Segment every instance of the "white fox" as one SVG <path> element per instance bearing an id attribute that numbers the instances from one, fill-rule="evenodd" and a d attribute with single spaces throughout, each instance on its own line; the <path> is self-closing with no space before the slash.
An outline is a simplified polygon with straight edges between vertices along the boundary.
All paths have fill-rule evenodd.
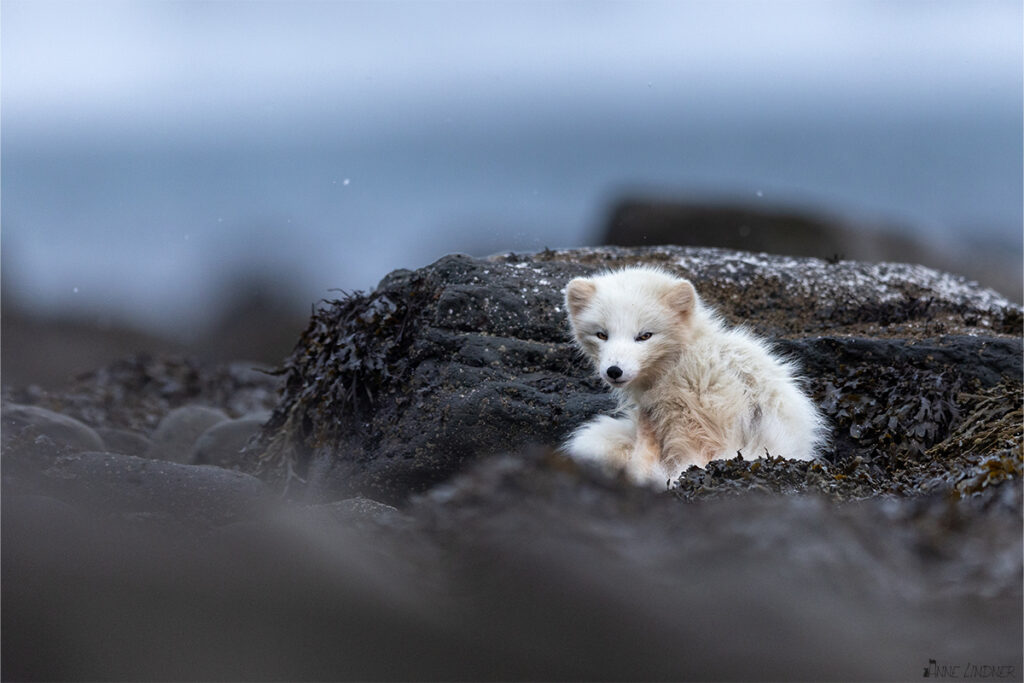
<path id="1" fill-rule="evenodd" d="M 826 439 L 826 425 L 817 408 L 797 385 L 794 365 L 773 355 L 766 342 L 739 328 L 728 329 L 718 316 L 700 301 L 692 284 L 654 267 L 633 267 L 570 281 L 565 291 L 569 320 L 575 340 L 619 399 L 622 417 L 600 416 L 577 429 L 564 446 L 571 456 L 622 469 L 636 482 L 661 483 L 676 477 L 690 465 L 705 466 L 710 460 L 742 456 L 751 459 L 768 454 L 809 461 Z"/>

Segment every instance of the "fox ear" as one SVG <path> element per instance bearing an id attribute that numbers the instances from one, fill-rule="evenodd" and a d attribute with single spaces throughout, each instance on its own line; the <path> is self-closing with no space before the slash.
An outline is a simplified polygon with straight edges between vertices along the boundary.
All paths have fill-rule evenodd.
<path id="1" fill-rule="evenodd" d="M 696 299 L 696 293 L 692 284 L 687 280 L 680 280 L 669 288 L 665 293 L 662 298 L 666 305 L 673 310 L 679 313 L 685 314 L 690 312 L 694 308 Z"/>
<path id="2" fill-rule="evenodd" d="M 570 281 L 566 288 L 566 302 L 570 315 L 575 317 L 586 308 L 596 292 L 596 285 L 592 280 L 584 278 L 577 278 Z"/>

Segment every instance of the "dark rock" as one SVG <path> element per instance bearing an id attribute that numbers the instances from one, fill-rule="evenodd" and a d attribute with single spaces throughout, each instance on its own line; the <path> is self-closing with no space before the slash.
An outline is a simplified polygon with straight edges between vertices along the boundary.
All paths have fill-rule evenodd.
<path id="1" fill-rule="evenodd" d="M 215 424 L 202 433 L 194 442 L 187 462 L 203 465 L 213 465 L 229 468 L 241 467 L 244 463 L 241 452 L 249 441 L 260 429 L 269 417 L 269 414 L 223 421 Z"/>
<path id="2" fill-rule="evenodd" d="M 1020 259 L 994 246 L 971 245 L 954 250 L 947 245 L 915 236 L 913 231 L 898 225 L 870 225 L 796 207 L 772 206 L 760 201 L 756 204 L 720 203 L 637 197 L 620 201 L 612 209 L 597 243 L 624 247 L 669 244 L 684 246 L 712 247 L 798 256 L 877 262 L 912 262 L 961 273 L 1001 292 L 1020 304 L 1022 297 Z"/>
<path id="3" fill-rule="evenodd" d="M 868 251 L 876 246 L 863 238 L 858 244 L 836 220 L 799 210 L 748 205 L 700 203 L 661 200 L 627 199 L 616 204 L 612 209 L 601 239 L 602 244 L 625 247 L 670 244 L 682 246 L 715 247 L 748 251 L 828 258 L 836 254 L 859 260 L 886 260 L 883 253 Z M 911 241 L 892 238 L 893 246 L 911 246 Z"/>
<path id="4" fill-rule="evenodd" d="M 493 664 L 504 649 L 500 643 L 475 643 L 454 596 L 441 601 L 430 584 L 442 575 L 419 558 L 407 561 L 408 545 L 379 537 L 369 540 L 335 527 L 288 522 L 236 524 L 199 533 L 155 533 L 155 524 L 117 518 L 92 519 L 89 513 L 64 521 L 23 514 L 8 515 L 4 497 L 2 598 L 3 680 L 215 680 L 483 680 L 496 677 Z M 150 467 L 185 468 L 168 463 L 142 461 Z M 512 660 L 497 671 L 521 666 Z"/>
<path id="5" fill-rule="evenodd" d="M 15 493 L 5 489 L 5 494 L 2 499 L 2 514 L 0 520 L 21 519 L 32 519 L 39 528 L 48 529 L 73 527 L 82 512 L 66 502 L 50 496 L 34 494 Z"/>
<path id="6" fill-rule="evenodd" d="M 152 442 L 144 435 L 130 430 L 107 428 L 101 428 L 96 430 L 103 440 L 108 451 L 128 455 L 145 456 L 152 446 Z"/>
<path id="7" fill-rule="evenodd" d="M 192 463 L 195 455 L 194 447 L 198 438 L 210 428 L 229 419 L 222 410 L 199 405 L 187 405 L 173 410 L 164 416 L 152 435 L 152 445 L 145 457 L 152 459 L 183 463 Z"/>
<path id="8" fill-rule="evenodd" d="M 836 425 L 833 449 L 825 454 L 826 462 L 845 462 L 858 456 L 884 469 L 929 458 L 929 449 L 943 443 L 972 409 L 973 396 L 1002 384 L 1019 404 L 1022 311 L 994 292 L 920 266 L 821 261 L 719 250 L 669 248 L 597 249 L 478 259 L 452 255 L 416 272 L 395 271 L 372 292 L 329 303 L 318 310 L 287 364 L 282 399 L 254 449 L 266 476 L 291 481 L 306 477 L 313 490 L 334 496 L 360 494 L 396 503 L 451 476 L 468 462 L 489 454 L 520 450 L 529 443 L 555 445 L 575 426 L 614 403 L 569 343 L 561 292 L 568 279 L 603 268 L 640 263 L 658 264 L 692 280 L 703 297 L 733 323 L 745 324 L 776 340 L 779 347 L 805 366 L 810 391 Z"/>
<path id="9" fill-rule="evenodd" d="M 260 509 L 269 499 L 269 491 L 263 483 L 252 476 L 215 467 L 187 465 L 118 454 L 86 452 L 58 457 L 50 467 L 41 473 L 39 487 L 53 496 L 77 506 L 120 517 L 200 528 L 208 528 L 226 524 Z"/>
<path id="10" fill-rule="evenodd" d="M 234 418 L 271 409 L 276 403 L 279 378 L 248 363 L 211 364 L 176 356 L 154 357 L 141 355 L 124 359 L 75 378 L 65 385 L 49 389 L 9 387 L 3 389 L 5 402 L 33 404 L 79 420 L 95 428 L 125 429 L 144 434 L 150 434 L 169 410 L 186 405 L 199 404 L 217 408 Z"/>
<path id="11" fill-rule="evenodd" d="M 73 418 L 36 406 L 5 403 L 2 409 L 3 442 L 5 447 L 14 439 L 38 435 L 43 435 L 74 450 L 103 450 L 105 446 L 103 440 L 94 429 Z"/>
<path id="12" fill-rule="evenodd" d="M 943 649 L 943 658 L 998 661 L 1019 667 L 1021 628 L 1019 616 L 1021 569 L 1020 480 L 992 490 L 964 505 L 942 496 L 880 498 L 839 506 L 817 496 L 769 496 L 748 488 L 744 497 L 685 504 L 668 495 L 653 495 L 547 452 L 488 459 L 414 501 L 410 510 L 441 543 L 467 603 L 493 619 L 468 619 L 482 640 L 514 643 L 525 652 L 548 653 L 551 679 L 829 680 L 836 677 L 866 680 L 919 676 L 930 648 Z"/>
<path id="13" fill-rule="evenodd" d="M 367 521 L 392 525 L 399 525 L 406 524 L 411 520 L 396 508 L 367 498 L 357 497 L 324 504 L 313 505 L 307 506 L 304 510 L 309 517 L 323 520 L 332 523 L 339 522 L 344 524 Z"/>
<path id="14" fill-rule="evenodd" d="M 233 524 L 187 541 L 164 542 L 147 527 L 117 521 L 100 526 L 57 516 L 4 515 L 4 679 L 89 680 L 355 679 L 506 680 L 878 680 L 916 678 L 936 649 L 944 660 L 991 662 L 1020 668 L 1020 482 L 998 486 L 970 500 L 955 502 L 940 496 L 881 499 L 836 506 L 819 497 L 755 495 L 689 504 L 641 489 L 544 451 L 486 460 L 409 504 L 402 513 L 374 501 L 354 500 L 300 508 L 288 519 Z M 151 467 L 187 468 L 167 463 L 140 461 Z"/>
<path id="15" fill-rule="evenodd" d="M 2 297 L 3 319 L 3 343 L 0 349 L 0 363 L 4 370 L 0 379 L 4 388 L 37 385 L 50 389 L 60 389 L 69 379 L 145 349 L 151 352 L 168 355 L 183 352 L 183 345 L 128 327 L 123 327 L 102 316 L 90 315 L 83 310 L 62 315 L 46 314 L 27 298 L 19 295 L 20 287 L 12 286 L 4 279 Z"/>

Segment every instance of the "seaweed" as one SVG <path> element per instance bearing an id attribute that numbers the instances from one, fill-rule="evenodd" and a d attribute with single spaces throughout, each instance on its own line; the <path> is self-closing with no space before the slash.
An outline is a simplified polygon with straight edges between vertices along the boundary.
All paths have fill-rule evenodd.
<path id="1" fill-rule="evenodd" d="M 710 462 L 705 469 L 692 467 L 668 487 L 673 496 L 684 501 L 744 494 L 753 491 L 787 494 L 813 492 L 840 502 L 883 496 L 922 496 L 942 493 L 954 500 L 974 496 L 1008 481 L 1021 481 L 1024 449 L 1024 412 L 1020 383 L 1008 382 L 977 392 L 957 392 L 959 381 L 941 381 L 944 373 L 933 373 L 919 394 L 914 394 L 912 380 L 920 378 L 920 371 L 908 371 L 888 392 L 887 410 L 882 402 L 863 393 L 843 394 L 830 382 L 830 405 L 853 427 L 864 424 L 855 437 L 859 447 L 857 455 L 813 461 L 795 461 L 769 455 L 753 460 L 735 458 Z M 891 420 L 898 426 L 903 419 L 910 419 L 911 429 L 888 429 Z M 868 378 L 847 384 L 855 389 L 872 386 Z M 848 419 L 857 414 L 865 416 L 860 423 Z M 890 378 L 901 375 L 893 369 Z M 960 413 L 968 416 L 958 421 Z"/>
<path id="2" fill-rule="evenodd" d="M 950 372 L 927 370 L 901 364 L 896 366 L 865 365 L 845 368 L 844 374 L 826 380 L 821 408 L 857 446 L 885 449 L 892 456 L 917 458 L 948 433 L 950 426 L 956 422 L 960 413 L 955 399 L 962 387 L 962 378 Z"/>
<path id="3" fill-rule="evenodd" d="M 281 369 L 285 379 L 278 405 L 252 450 L 260 453 L 257 473 L 277 480 L 286 470 L 288 482 L 304 470 L 307 453 L 318 446 L 339 442 L 343 417 L 358 418 L 372 414 L 382 391 L 402 386 L 416 360 L 410 349 L 417 323 L 416 318 L 426 307 L 426 302 L 436 296 L 421 277 L 403 277 L 397 271 L 373 293 L 352 292 L 340 299 L 324 300 L 312 311 L 310 322 Z"/>

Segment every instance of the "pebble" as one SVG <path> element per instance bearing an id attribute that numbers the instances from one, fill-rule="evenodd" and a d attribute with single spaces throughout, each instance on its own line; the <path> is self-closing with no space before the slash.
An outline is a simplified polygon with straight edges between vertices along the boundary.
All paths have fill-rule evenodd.
<path id="1" fill-rule="evenodd" d="M 262 481 L 249 475 L 216 467 L 190 465 L 104 452 L 86 452 L 63 457 L 44 473 L 47 481 L 43 484 L 61 499 L 85 507 L 119 515 L 123 518 L 165 520 L 176 525 L 211 527 L 226 524 L 253 513 L 260 505 L 268 500 L 269 490 Z"/>
<path id="2" fill-rule="evenodd" d="M 227 421 L 229 417 L 221 410 L 199 405 L 186 405 L 170 411 L 160 422 L 151 437 L 152 445 L 144 456 L 150 459 L 190 464 L 195 442 L 207 429 L 221 422 Z"/>
<path id="3" fill-rule="evenodd" d="M 116 453 L 138 456 L 145 456 L 152 446 L 152 442 L 144 435 L 133 431 L 109 428 L 96 429 L 106 445 L 106 450 Z"/>
<path id="4" fill-rule="evenodd" d="M 8 404 L 3 407 L 2 416 L 2 426 L 5 433 L 15 436 L 30 428 L 39 434 L 47 436 L 59 444 L 68 446 L 76 450 L 104 450 L 106 446 L 97 431 L 75 419 L 37 406 L 14 404 Z"/>
<path id="5" fill-rule="evenodd" d="M 240 452 L 246 445 L 251 437 L 257 433 L 270 415 L 257 414 L 237 419 L 224 421 L 214 425 L 201 434 L 192 447 L 189 462 L 201 465 L 212 465 L 229 468 L 239 465 L 241 460 Z"/>

